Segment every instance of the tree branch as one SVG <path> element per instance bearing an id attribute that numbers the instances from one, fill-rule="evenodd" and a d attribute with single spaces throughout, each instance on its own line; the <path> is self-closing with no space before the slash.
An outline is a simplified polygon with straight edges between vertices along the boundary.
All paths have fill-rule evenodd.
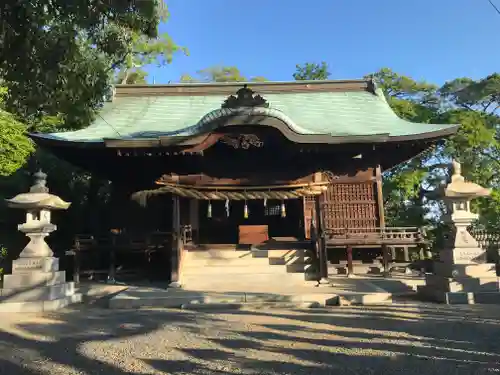
<path id="1" fill-rule="evenodd" d="M 488 1 L 493 8 L 494 8 L 496 12 L 500 15 L 500 9 L 494 4 L 492 0 L 488 0 Z"/>

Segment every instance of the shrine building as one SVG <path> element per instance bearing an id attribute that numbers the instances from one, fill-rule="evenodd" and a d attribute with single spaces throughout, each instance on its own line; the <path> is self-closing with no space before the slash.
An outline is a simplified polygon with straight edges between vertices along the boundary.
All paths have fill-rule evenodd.
<path id="1" fill-rule="evenodd" d="M 93 123 L 83 130 L 48 134 L 30 134 L 35 142 L 60 158 L 110 181 L 120 191 L 125 201 L 132 199 L 156 213 L 134 225 L 130 224 L 136 216 L 117 209 L 121 227 L 114 231 L 139 236 L 139 226 L 149 240 L 129 242 L 130 248 L 144 248 L 163 253 L 154 263 L 164 262 L 159 271 L 169 281 L 185 284 L 202 282 L 207 275 L 210 256 L 215 252 L 229 259 L 245 253 L 254 259 L 269 258 L 269 270 L 279 265 L 294 274 L 295 279 L 316 280 L 340 273 L 369 272 L 369 268 L 380 264 L 381 270 L 398 260 L 409 262 L 408 249 L 417 249 L 425 243 L 421 228 L 396 228 L 387 226 L 384 218 L 382 173 L 403 163 L 434 146 L 456 132 L 459 125 L 413 123 L 399 118 L 390 107 L 381 89 L 371 80 L 341 80 L 247 83 L 201 83 L 154 85 L 116 85 Z M 246 266 L 232 269 L 231 274 L 250 272 Z M 194 263 L 205 258 L 205 268 L 195 268 Z M 93 246 L 99 246 L 97 238 L 88 234 Z M 155 234 L 163 233 L 162 240 L 152 240 Z M 112 270 L 112 277 L 119 277 L 118 271 Z M 85 242 L 82 235 L 77 247 Z M 153 223 L 147 230 L 145 222 Z M 125 244 L 115 250 L 123 251 Z"/>

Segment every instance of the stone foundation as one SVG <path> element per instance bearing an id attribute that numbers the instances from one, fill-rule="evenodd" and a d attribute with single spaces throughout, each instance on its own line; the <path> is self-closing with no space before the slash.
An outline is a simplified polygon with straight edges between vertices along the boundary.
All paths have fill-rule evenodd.
<path id="1" fill-rule="evenodd" d="M 434 269 L 435 273 L 426 275 L 426 285 L 417 288 L 419 294 L 424 298 L 435 302 L 451 304 L 500 303 L 500 283 L 495 271 L 495 264 L 484 263 L 480 264 L 449 264 L 442 262 L 434 262 Z"/>
<path id="2" fill-rule="evenodd" d="M 59 259 L 52 257 L 43 257 L 29 258 L 25 257 L 13 261 L 12 274 L 4 276 L 4 280 L 3 287 L 0 291 L 0 312 L 32 312 L 53 311 L 73 303 L 81 302 L 82 298 L 81 294 L 75 292 L 74 282 L 66 282 L 66 278 L 65 271 L 59 271 Z"/>

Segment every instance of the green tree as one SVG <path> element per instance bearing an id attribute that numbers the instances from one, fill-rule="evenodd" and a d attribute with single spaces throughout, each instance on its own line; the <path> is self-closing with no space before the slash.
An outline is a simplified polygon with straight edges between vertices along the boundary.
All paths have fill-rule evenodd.
<path id="1" fill-rule="evenodd" d="M 26 161 L 29 156 L 34 150 L 34 145 L 26 136 L 27 127 L 19 121 L 17 121 L 13 115 L 3 109 L 3 101 L 7 93 L 7 88 L 0 88 L 0 176 L 9 176 L 25 164 Z"/>
<path id="2" fill-rule="evenodd" d="M 149 63 L 149 52 L 165 56 L 167 62 L 170 55 L 180 49 L 166 36 L 162 36 L 157 43 L 152 40 L 157 37 L 158 22 L 167 14 L 163 2 L 156 0 L 146 0 L 134 3 L 132 8 L 129 2 L 114 0 L 104 2 L 82 1 L 77 4 L 63 0 L 18 1 L 7 0 L 0 3 L 0 74 L 9 93 L 5 103 L 8 111 L 22 118 L 35 129 L 40 119 L 46 116 L 61 116 L 65 127 L 73 129 L 88 125 L 102 101 L 116 72 L 134 68 L 138 61 Z"/>
<path id="3" fill-rule="evenodd" d="M 329 79 L 330 75 L 328 66 L 326 62 L 322 62 L 320 63 L 306 63 L 301 65 L 299 64 L 296 65 L 296 71 L 293 75 L 294 80 L 325 80 Z"/>
<path id="4" fill-rule="evenodd" d="M 498 115 L 500 92 L 499 78 L 497 74 L 475 81 L 468 78 L 461 78 L 446 83 L 440 88 L 425 82 L 419 82 L 385 68 L 373 75 L 380 83 L 392 108 L 400 117 L 416 122 L 453 123 L 461 125 L 458 133 L 444 144 L 386 173 L 384 183 L 384 191 L 387 215 L 391 225 L 410 225 L 439 224 L 443 208 L 441 199 L 436 200 L 436 189 L 447 181 L 448 175 L 448 166 L 453 157 L 461 162 L 464 175 L 470 180 L 493 188 L 493 200 L 479 200 L 476 205 L 482 216 L 483 224 L 489 227 L 496 227 L 500 222 L 500 178 L 496 172 L 500 166 L 499 136 L 498 132 L 500 123 Z M 433 215 L 428 215 L 431 208 Z"/>
<path id="5" fill-rule="evenodd" d="M 151 38 L 146 35 L 135 33 L 132 37 L 130 52 L 117 73 L 115 83 L 126 84 L 146 83 L 146 79 L 149 74 L 143 69 L 148 65 L 155 64 L 161 67 L 171 62 L 175 53 L 181 52 L 188 55 L 188 50 L 184 47 L 178 46 L 167 33 L 163 34 L 156 38 Z M 162 22 L 167 20 L 167 13 L 162 18 Z"/>
<path id="6" fill-rule="evenodd" d="M 34 145 L 26 136 L 27 127 L 23 124 L 15 119 L 13 115 L 1 109 L 0 110 L 0 176 L 9 176 L 15 172 L 26 163 L 26 161 L 30 155 L 34 150 Z"/>
<path id="7" fill-rule="evenodd" d="M 222 66 L 214 66 L 201 70 L 197 72 L 195 77 L 188 74 L 181 75 L 181 82 L 240 82 L 259 82 L 268 81 L 263 77 L 259 76 L 248 78 L 242 75 L 242 74 L 238 68 L 234 66 L 230 66 L 226 67 Z"/>
<path id="8" fill-rule="evenodd" d="M 14 1 L 6 0 L 0 3 L 0 80 L 7 90 L 3 110 L 0 114 L 0 175 L 11 174 L 24 163 L 33 146 L 25 134 L 26 130 L 49 132 L 78 129 L 89 125 L 113 82 L 137 83 L 145 79 L 144 67 L 149 64 L 168 64 L 176 52 L 186 52 L 183 48 L 177 46 L 166 34 L 157 36 L 157 28 L 160 20 L 166 20 L 168 12 L 161 0 L 146 0 L 135 2 L 132 8 L 129 2 L 113 0 L 102 2 L 86 0 L 76 3 L 64 0 Z M 109 184 L 70 165 L 39 149 L 30 161 L 36 163 L 49 174 L 49 185 L 51 190 L 74 203 L 66 215 L 70 219 L 60 223 L 60 230 L 56 236 L 78 232 L 87 221 L 85 213 L 91 206 L 97 210 L 105 204 Z M 27 172 L 28 168 L 22 168 L 8 177 L 0 178 L 0 199 L 26 190 L 31 182 Z M 0 215 L 0 219 L 8 220 L 12 215 Z"/>

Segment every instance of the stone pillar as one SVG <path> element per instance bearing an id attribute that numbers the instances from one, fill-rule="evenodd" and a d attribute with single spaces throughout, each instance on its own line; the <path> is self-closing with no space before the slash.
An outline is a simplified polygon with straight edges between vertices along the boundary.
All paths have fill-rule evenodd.
<path id="1" fill-rule="evenodd" d="M 467 227 L 479 217 L 470 211 L 470 202 L 473 198 L 488 196 L 491 192 L 476 184 L 465 181 L 460 172 L 460 164 L 454 161 L 453 166 L 454 172 L 451 179 L 451 183 L 446 186 L 443 194 L 447 204 L 448 211 L 445 220 L 451 225 L 452 230 L 445 246 L 439 253 L 439 261 L 434 262 L 434 273 L 426 276 L 426 285 L 418 288 L 418 292 L 424 297 L 437 302 L 466 304 L 500 302 L 499 283 L 496 273 L 496 268 L 495 264 L 486 263 L 486 250 L 481 248 L 478 243 L 468 231 Z"/>
<path id="2" fill-rule="evenodd" d="M 19 225 L 18 229 L 29 237 L 29 242 L 21 252 L 19 258 L 13 261 L 12 274 L 4 276 L 3 288 L 1 292 L 0 305 L 0 312 L 35 312 L 55 310 L 71 303 L 80 302 L 82 295 L 75 292 L 74 282 L 66 282 L 66 276 L 64 271 L 59 271 L 59 260 L 53 256 L 53 252 L 45 241 L 46 237 L 52 232 L 56 230 L 56 226 L 52 224 L 50 210 L 57 209 L 66 209 L 71 205 L 56 196 L 49 194 L 46 185 L 46 174 L 39 172 L 35 174 L 36 180 L 29 193 L 20 194 L 6 201 L 11 208 L 21 208 L 27 211 L 25 223 Z"/>

